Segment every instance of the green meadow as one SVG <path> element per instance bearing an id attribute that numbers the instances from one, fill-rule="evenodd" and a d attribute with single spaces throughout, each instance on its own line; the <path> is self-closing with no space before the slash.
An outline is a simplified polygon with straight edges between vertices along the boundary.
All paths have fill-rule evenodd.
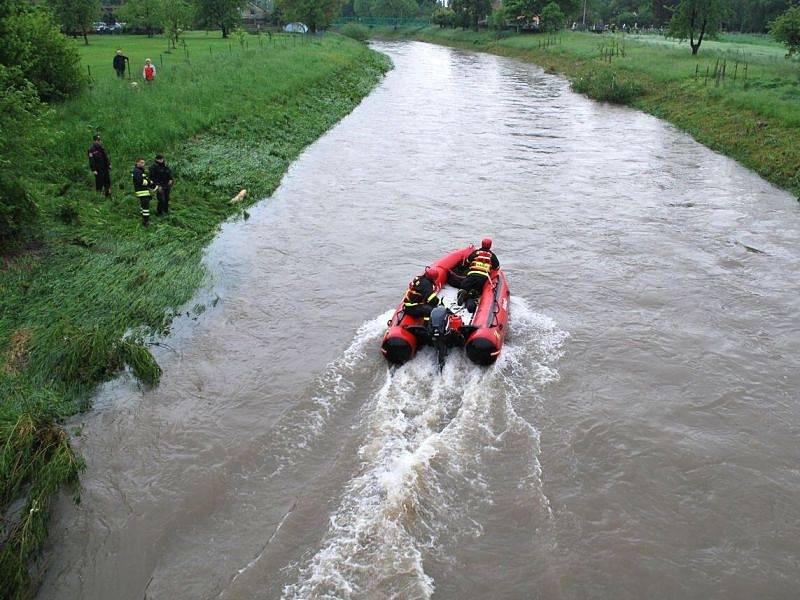
<path id="1" fill-rule="evenodd" d="M 386 58 L 343 36 L 250 35 L 223 40 L 218 33 L 193 32 L 177 49 L 168 50 L 164 38 L 137 36 L 92 36 L 89 46 L 79 46 L 86 72 L 91 72 L 91 86 L 78 97 L 52 108 L 47 166 L 29 186 L 40 209 L 39 236 L 20 253 L 2 258 L 0 273 L 0 509 L 11 518 L 0 524 L 0 597 L 24 597 L 31 590 L 31 565 L 45 536 L 52 495 L 65 484 L 76 485 L 82 462 L 72 451 L 63 420 L 87 407 L 95 386 L 127 368 L 144 385 L 157 385 L 161 373 L 148 348 L 155 336 L 168 332 L 172 319 L 192 297 L 205 276 L 201 253 L 226 218 L 246 218 L 246 204 L 271 195 L 288 167 L 301 151 L 350 111 L 367 95 L 390 65 Z M 157 152 L 165 154 L 176 178 L 168 216 L 153 218 L 149 229 L 142 229 L 130 174 L 136 156 L 151 160 Z M 112 163 L 112 198 L 98 196 L 85 154 L 96 131 L 102 135 Z M 119 79 L 110 65 L 116 48 L 122 48 L 131 63 L 131 79 Z M 140 80 L 144 58 L 151 58 L 157 67 L 157 80 L 149 85 Z M 246 187 L 248 200 L 232 206 L 230 198 Z"/>

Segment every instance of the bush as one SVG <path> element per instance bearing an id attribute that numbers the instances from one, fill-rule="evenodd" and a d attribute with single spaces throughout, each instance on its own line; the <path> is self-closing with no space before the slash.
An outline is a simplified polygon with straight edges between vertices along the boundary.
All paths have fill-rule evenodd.
<path id="1" fill-rule="evenodd" d="M 46 119 L 50 113 L 40 101 L 35 87 L 24 78 L 20 69 L 6 67 L 0 64 L 0 139 L 0 251 L 7 251 L 19 245 L 24 238 L 31 233 L 37 220 L 38 210 L 36 205 L 26 192 L 23 182 L 25 177 L 30 175 L 43 154 L 48 140 Z"/>
<path id="2" fill-rule="evenodd" d="M 46 101 L 64 99 L 75 94 L 82 88 L 86 81 L 80 68 L 80 58 L 72 42 L 62 35 L 51 12 L 44 8 L 37 8 L 11 0 L 8 4 L 14 5 L 14 9 L 5 14 L 0 13 L 0 63 L 4 65 L 18 67 L 24 78 L 30 81 L 35 87 L 40 97 Z"/>
<path id="3" fill-rule="evenodd" d="M 770 28 L 770 32 L 775 40 L 782 43 L 787 47 L 788 51 L 786 58 L 789 58 L 796 53 L 800 53 L 800 6 L 793 6 L 771 23 Z"/>
<path id="4" fill-rule="evenodd" d="M 343 26 L 340 30 L 341 34 L 356 40 L 364 42 L 369 38 L 369 32 L 368 28 L 360 24 L 351 22 Z"/>
<path id="5" fill-rule="evenodd" d="M 596 100 L 620 104 L 629 104 L 646 92 L 646 88 L 641 83 L 611 69 L 603 69 L 578 77 L 572 80 L 572 89 L 578 93 L 582 93 Z"/>
<path id="6" fill-rule="evenodd" d="M 38 208 L 21 185 L 15 181 L 8 181 L 0 174 L 0 253 L 17 248 L 33 231 L 38 217 Z"/>

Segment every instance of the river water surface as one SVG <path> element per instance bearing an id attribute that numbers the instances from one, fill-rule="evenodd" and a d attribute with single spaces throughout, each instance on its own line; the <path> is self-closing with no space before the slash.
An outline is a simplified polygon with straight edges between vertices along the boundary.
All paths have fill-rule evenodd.
<path id="1" fill-rule="evenodd" d="M 515 60 L 417 43 L 378 44 L 396 67 L 357 109 L 298 158 L 274 196 L 252 209 L 249 221 L 227 224 L 207 254 L 214 281 L 197 301 L 209 309 L 179 322 L 157 355 L 166 372 L 158 390 L 142 390 L 126 376 L 102 388 L 77 440 L 88 461 L 82 504 L 60 503 L 52 530 L 40 599 L 149 599 L 796 598 L 800 587 L 800 223 L 797 204 L 789 195 L 653 117 L 575 96 L 564 79 Z M 479 369 L 453 353 L 440 376 L 429 353 L 390 373 L 377 351 L 386 320 L 412 275 L 446 252 L 491 235 L 513 292 L 508 344 L 495 367 Z"/>

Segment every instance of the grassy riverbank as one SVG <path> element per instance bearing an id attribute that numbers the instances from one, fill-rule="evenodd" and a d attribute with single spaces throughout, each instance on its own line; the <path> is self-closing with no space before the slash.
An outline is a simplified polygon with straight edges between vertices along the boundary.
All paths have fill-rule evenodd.
<path id="1" fill-rule="evenodd" d="M 656 36 L 630 36 L 565 32 L 549 41 L 545 35 L 506 35 L 498 38 L 495 32 L 477 32 L 428 27 L 414 30 L 373 30 L 373 36 L 384 38 L 408 38 L 515 57 L 537 63 L 547 69 L 565 74 L 572 80 L 574 89 L 597 99 L 624 103 L 663 118 L 689 133 L 700 142 L 735 159 L 770 181 L 800 195 L 800 59 L 785 60 L 783 48 L 766 38 L 728 35 L 717 41 L 704 42 L 698 57 L 692 56 L 687 43 L 678 43 Z M 714 69 L 721 73 L 724 64 L 725 77 L 713 78 Z"/>
<path id="2" fill-rule="evenodd" d="M 303 149 L 355 107 L 390 66 L 386 58 L 349 39 L 334 35 L 314 39 L 283 35 L 221 40 L 217 35 L 187 34 L 185 46 L 166 54 L 163 38 L 94 36 L 80 52 L 94 79 L 91 88 L 74 100 L 54 107 L 50 146 L 40 178 L 29 184 L 40 210 L 39 236 L 19 255 L 3 257 L 0 267 L 0 536 L 0 597 L 22 597 L 30 587 L 29 567 L 45 535 L 51 499 L 62 484 L 75 483 L 82 464 L 69 447 L 69 436 L 57 423 L 85 407 L 95 386 L 127 367 L 145 385 L 156 385 L 161 374 L 147 348 L 153 334 L 166 333 L 177 310 L 191 299 L 204 277 L 201 254 L 222 221 L 244 209 L 228 202 L 241 188 L 248 188 L 250 201 L 267 196 L 276 188 L 284 172 Z M 138 204 L 132 194 L 130 171 L 137 155 L 151 161 L 155 152 L 164 152 L 177 180 L 167 217 L 155 218 L 149 229 L 141 229 Z M 112 162 L 112 199 L 96 195 L 85 153 L 96 130 L 102 134 Z M 155 84 L 133 86 L 113 74 L 110 60 L 118 46 L 131 58 L 132 76 L 140 81 L 143 58 L 152 58 L 159 70 Z"/>

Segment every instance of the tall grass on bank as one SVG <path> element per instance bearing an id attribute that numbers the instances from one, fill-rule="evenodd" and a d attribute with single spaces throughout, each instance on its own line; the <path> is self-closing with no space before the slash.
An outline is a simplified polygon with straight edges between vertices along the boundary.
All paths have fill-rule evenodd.
<path id="1" fill-rule="evenodd" d="M 134 37 L 95 37 L 83 53 L 94 77 L 91 89 L 78 98 L 58 106 L 51 131 L 53 142 L 44 159 L 40 179 L 30 184 L 41 212 L 42 229 L 37 244 L 18 256 L 4 258 L 0 274 L 0 516 L 0 597 L 22 597 L 30 587 L 29 567 L 44 537 L 52 494 L 63 484 L 75 484 L 82 464 L 69 447 L 68 436 L 56 423 L 84 408 L 96 385 L 126 368 L 144 385 L 157 385 L 161 371 L 147 348 L 155 335 L 167 333 L 174 317 L 203 281 L 202 252 L 223 220 L 242 210 L 227 202 L 240 188 L 248 188 L 251 200 L 267 196 L 276 188 L 289 165 L 305 147 L 356 106 L 389 67 L 386 58 L 345 37 L 251 36 L 241 45 L 194 33 L 187 38 L 187 45 L 164 57 L 160 40 Z M 132 193 L 130 170 L 139 155 L 150 161 L 157 151 L 166 154 L 176 179 L 168 217 L 156 218 L 148 230 L 140 227 L 138 205 Z M 112 198 L 108 201 L 95 194 L 85 155 L 93 133 L 101 132 L 112 161 Z M 134 85 L 115 76 L 109 63 L 118 45 L 135 61 L 153 57 L 159 70 L 155 83 Z M 141 65 L 131 65 L 135 80 Z"/>
<path id="2" fill-rule="evenodd" d="M 726 35 L 716 42 L 704 42 L 699 56 L 692 56 L 688 46 L 656 36 L 631 36 L 569 32 L 561 33 L 559 43 L 544 47 L 540 35 L 513 35 L 498 38 L 493 32 L 428 27 L 402 30 L 372 29 L 372 36 L 393 39 L 404 37 L 521 58 L 565 74 L 571 79 L 576 90 L 597 99 L 628 104 L 665 119 L 691 134 L 700 142 L 739 161 L 772 182 L 800 196 L 800 79 L 800 59 L 786 60 L 781 46 L 763 37 Z M 611 39 L 625 47 L 624 53 L 609 55 L 606 49 Z M 725 78 L 706 78 L 705 73 L 724 70 Z"/>

